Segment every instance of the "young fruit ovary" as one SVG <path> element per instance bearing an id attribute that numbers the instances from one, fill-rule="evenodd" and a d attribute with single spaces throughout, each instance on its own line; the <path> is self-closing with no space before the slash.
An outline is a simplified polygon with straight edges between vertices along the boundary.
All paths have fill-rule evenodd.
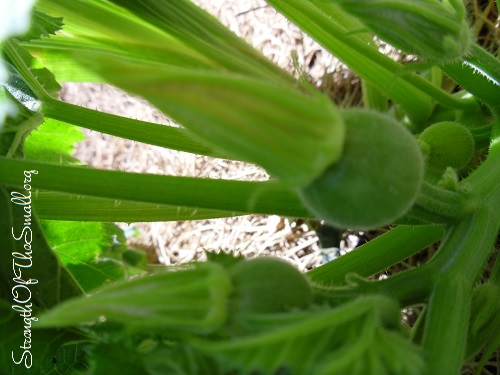
<path id="1" fill-rule="evenodd" d="M 423 181 L 424 165 L 422 153 L 413 135 L 400 123 L 387 115 L 373 111 L 361 109 L 353 109 L 342 112 L 346 128 L 346 137 L 343 154 L 339 162 L 332 165 L 318 178 L 300 191 L 303 202 L 318 217 L 339 228 L 362 229 L 372 229 L 390 224 L 407 212 L 414 203 L 418 195 Z"/>
<path id="2" fill-rule="evenodd" d="M 284 312 L 296 308 L 306 308 L 312 303 L 312 288 L 306 276 L 293 266 L 285 261 L 278 258 L 266 257 L 260 257 L 238 263 L 230 269 L 230 276 L 234 286 L 234 294 L 231 299 L 233 304 L 233 312 L 242 315 L 248 314 L 277 313 Z"/>
<path id="3" fill-rule="evenodd" d="M 475 150 L 475 141 L 469 130 L 464 126 L 458 123 L 449 121 L 444 121 L 432 125 L 428 127 L 420 134 L 419 139 L 429 146 L 429 151 L 426 160 L 426 164 L 429 169 L 436 172 L 443 172 L 447 167 L 451 167 L 455 169 L 459 169 L 465 166 L 469 162 L 473 155 Z"/>

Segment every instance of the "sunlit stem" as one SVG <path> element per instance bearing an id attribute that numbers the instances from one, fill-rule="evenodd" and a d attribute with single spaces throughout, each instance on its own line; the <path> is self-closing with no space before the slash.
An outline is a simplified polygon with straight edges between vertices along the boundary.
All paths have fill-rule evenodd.
<path id="1" fill-rule="evenodd" d="M 4 41 L 3 44 L 3 51 L 8 58 L 12 61 L 15 67 L 19 72 L 29 87 L 36 95 L 39 99 L 43 100 L 51 97 L 47 92 L 32 73 L 28 66 L 27 67 L 25 63 L 22 58 L 17 51 L 14 42 L 10 41 Z"/>
<path id="2" fill-rule="evenodd" d="M 43 111 L 45 116 L 56 120 L 65 122 L 92 130 L 140 142 L 176 150 L 215 157 L 225 157 L 226 155 L 221 151 L 216 150 L 194 139 L 186 129 L 176 127 L 163 125 L 127 118 L 82 107 L 51 98 L 44 101 L 43 106 Z"/>

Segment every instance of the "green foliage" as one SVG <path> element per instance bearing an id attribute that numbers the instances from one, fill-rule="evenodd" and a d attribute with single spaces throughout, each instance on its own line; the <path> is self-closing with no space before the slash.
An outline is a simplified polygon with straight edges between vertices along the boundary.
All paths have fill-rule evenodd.
<path id="1" fill-rule="evenodd" d="M 29 42 L 35 39 L 40 39 L 44 37 L 50 37 L 51 35 L 55 35 L 57 31 L 61 30 L 63 25 L 63 17 L 52 17 L 42 12 L 37 9 L 33 9 L 32 15 L 31 26 L 29 30 L 26 33 L 19 37 L 17 37 L 18 40 L 25 41 Z"/>
<path id="2" fill-rule="evenodd" d="M 24 143 L 24 152 L 27 159 L 56 164 L 75 164 L 79 163 L 77 159 L 71 156 L 74 149 L 73 145 L 84 139 L 83 133 L 77 128 L 68 124 L 50 119 L 45 119 L 44 123 L 39 126 L 33 131 L 30 132 Z"/>
<path id="3" fill-rule="evenodd" d="M 44 367 L 42 367 L 41 373 L 45 375 L 71 375 L 88 370 L 87 352 L 90 345 L 87 343 L 80 343 L 76 344 L 72 344 L 61 346 L 50 362 Z"/>
<path id="4" fill-rule="evenodd" d="M 84 291 L 88 292 L 106 283 L 119 280 L 125 278 L 125 267 L 119 260 L 125 249 L 125 237 L 120 229 L 113 224 L 94 222 L 77 222 L 47 221 L 42 223 L 42 228 L 49 239 L 49 245 L 58 256 L 64 266 L 70 271 Z"/>
<path id="5" fill-rule="evenodd" d="M 398 1 L 376 0 L 336 0 L 338 4 L 349 13 L 360 18 L 361 22 L 371 31 L 385 41 L 409 54 L 415 54 L 430 60 L 439 61 L 454 60 L 464 55 L 467 51 L 471 41 L 470 30 L 466 18 L 464 3 L 459 0 L 442 1 L 430 0 L 410 0 Z"/>
<path id="6" fill-rule="evenodd" d="M 228 341 L 216 342 L 204 339 L 193 340 L 194 346 L 218 359 L 226 373 L 236 370 L 240 374 L 250 374 L 256 372 L 264 374 L 274 374 L 281 369 L 287 370 L 292 374 L 344 374 L 348 372 L 354 374 L 424 374 L 424 363 L 417 348 L 403 338 L 401 334 L 394 329 L 398 324 L 398 308 L 392 301 L 377 297 L 367 297 L 358 299 L 334 309 L 324 308 L 309 310 L 308 313 L 300 312 L 257 317 L 250 321 L 251 327 L 248 334 Z"/>
<path id="7" fill-rule="evenodd" d="M 267 0 L 270 4 L 335 55 L 361 78 L 365 108 L 341 110 L 302 78 L 296 81 L 188 0 L 145 0 L 138 2 L 119 0 L 38 0 L 29 32 L 1 42 L 1 51 L 6 73 L 0 84 L 0 332 L 0 374 L 175 374 L 179 375 L 288 374 L 298 375 L 373 374 L 458 375 L 462 365 L 480 355 L 479 372 L 500 342 L 498 304 L 500 261 L 491 257 L 500 230 L 500 169 L 500 61 L 474 42 L 461 0 L 382 1 Z M 383 235 L 348 254 L 305 274 L 277 259 L 246 260 L 226 254 L 207 254 L 208 262 L 148 269 L 144 255 L 126 247 L 123 233 L 109 221 L 182 220 L 232 216 L 252 213 L 322 219 L 337 227 L 370 229 L 396 225 Z M 248 182 L 191 178 L 99 170 L 82 166 L 71 156 L 75 143 L 83 138 L 78 126 L 177 150 L 256 163 L 271 173 L 271 182 Z M 70 80 L 112 83 L 149 100 L 184 127 L 173 128 L 110 115 L 58 101 L 59 83 Z M 373 35 L 427 62 L 432 74 L 415 72 L 379 52 L 373 43 Z M 426 263 L 385 278 L 367 279 L 440 240 L 439 249 Z M 416 305 L 426 305 L 411 336 L 400 322 L 401 310 Z M 487 263 L 495 263 L 491 273 L 485 272 Z"/>
<path id="8" fill-rule="evenodd" d="M 0 369 L 0 375 L 32 375 L 34 370 L 43 369 L 44 373 L 49 374 L 51 369 L 55 367 L 53 361 L 54 357 L 60 357 L 61 350 L 61 346 L 71 342 L 85 341 L 89 338 L 77 330 L 57 329 L 44 330 L 44 331 L 34 330 L 36 322 L 33 322 L 31 334 L 28 338 L 32 338 L 31 342 L 25 342 L 25 336 L 23 336 L 23 318 L 13 309 L 9 300 L 12 295 L 6 295 L 2 292 L 0 310 L 2 318 L 0 321 L 0 327 L 2 334 L 0 338 L 0 347 L 3 349 L 0 353 L 0 362 L 2 366 Z M 38 315 L 41 310 L 36 304 L 33 308 L 33 314 Z M 0 283 L 2 290 L 6 290 L 7 288 L 2 279 Z M 26 368 L 24 364 L 31 364 L 31 369 Z M 29 348 L 29 355 L 23 347 Z M 18 364 L 14 363 L 15 360 Z"/>
<path id="9" fill-rule="evenodd" d="M 28 199 L 21 198 L 27 205 L 18 205 L 11 202 L 12 198 L 19 197 L 19 191 L 12 192 L 2 187 L 0 191 L 0 206 L 1 246 L 3 250 L 0 255 L 0 264 L 2 268 L 2 277 L 12 288 L 17 284 L 14 279 L 18 274 L 24 282 L 30 279 L 37 280 L 43 280 L 43 283 L 34 283 L 33 299 L 35 304 L 42 308 L 50 308 L 69 298 L 82 295 L 82 290 L 73 277 L 61 264 L 61 262 L 50 247 L 38 222 Z M 19 262 L 19 266 L 15 266 L 15 262 Z"/>

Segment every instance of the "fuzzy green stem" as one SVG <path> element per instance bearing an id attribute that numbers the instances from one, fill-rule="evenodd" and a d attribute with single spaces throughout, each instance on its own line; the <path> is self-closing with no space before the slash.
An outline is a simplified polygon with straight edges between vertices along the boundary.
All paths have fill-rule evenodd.
<path id="1" fill-rule="evenodd" d="M 443 234 L 443 228 L 439 226 L 398 226 L 373 240 L 363 245 L 351 252 L 333 261 L 312 270 L 307 274 L 316 282 L 331 285 L 340 285 L 344 284 L 346 275 L 350 273 L 355 273 L 363 277 L 368 277 L 389 267 L 397 263 L 439 240 Z"/>
<path id="2" fill-rule="evenodd" d="M 431 267 L 427 264 L 392 276 L 387 279 L 376 282 L 367 283 L 366 286 L 362 286 L 361 290 L 366 290 L 372 293 L 379 293 L 398 300 L 401 306 L 409 306 L 421 303 L 426 300 L 432 291 L 433 287 L 433 284 L 429 276 L 433 272 Z"/>
<path id="3" fill-rule="evenodd" d="M 100 112 L 50 98 L 44 101 L 43 106 L 43 111 L 46 117 L 48 117 L 92 130 L 128 139 L 171 149 L 215 157 L 225 157 L 224 153 L 215 150 L 197 141 L 185 129 L 146 122 Z"/>
<path id="4" fill-rule="evenodd" d="M 459 375 L 465 355 L 466 343 L 472 293 L 472 287 L 462 277 L 441 279 L 435 287 L 430 298 L 426 312 L 425 329 L 423 337 L 423 345 L 427 360 L 429 375 Z"/>
<path id="5" fill-rule="evenodd" d="M 37 170 L 36 180 L 32 183 L 34 189 L 47 190 L 73 194 L 115 199 L 119 201 L 124 200 L 228 211 L 247 213 L 275 214 L 285 216 L 312 217 L 310 213 L 302 204 L 296 193 L 285 184 L 274 181 L 262 182 L 252 182 L 215 179 L 168 176 L 101 170 L 84 167 L 62 166 L 32 161 L 27 161 L 0 157 L 0 182 L 6 185 L 15 186 L 23 186 L 23 170 Z"/>
<path id="6" fill-rule="evenodd" d="M 461 62 L 451 62 L 440 65 L 444 72 L 475 97 L 486 104 L 494 111 L 500 109 L 500 62 L 478 45 L 473 45 L 468 53 Z"/>
<path id="7" fill-rule="evenodd" d="M 245 214 L 239 212 L 197 208 L 174 205 L 169 205 L 101 198 L 44 191 L 36 191 L 33 197 L 33 205 L 36 209 L 37 216 L 42 220 L 90 221 L 107 222 L 157 222 L 189 220 L 197 220 L 237 216 Z"/>
<path id="8" fill-rule="evenodd" d="M 43 87 L 33 75 L 31 71 L 17 51 L 15 46 L 15 42 L 9 40 L 3 42 L 2 50 L 6 55 L 13 63 L 15 67 L 19 72 L 22 76 L 28 86 L 36 95 L 38 99 L 43 100 L 51 97 Z"/>
<path id="9" fill-rule="evenodd" d="M 483 208 L 451 227 L 438 252 L 429 265 L 434 271 L 432 277 L 435 286 L 429 301 L 423 340 L 423 347 L 427 354 L 431 375 L 444 374 L 457 375 L 464 358 L 472 293 L 472 289 L 480 275 L 492 251 L 499 227 L 498 213 Z"/>
<path id="10" fill-rule="evenodd" d="M 456 192 L 441 188 L 424 181 L 422 189 L 415 205 L 412 209 L 409 214 L 418 219 L 428 222 L 438 224 L 446 224 L 454 221 L 475 210 L 479 203 L 476 197 L 462 192 Z"/>
<path id="11" fill-rule="evenodd" d="M 500 118 L 496 118 L 492 123 L 492 138 L 490 145 L 489 153 L 487 159 L 482 163 L 480 167 L 460 183 L 462 189 L 471 191 L 483 201 L 488 206 L 492 208 L 496 207 L 500 207 L 500 186 L 498 182 L 500 159 Z"/>

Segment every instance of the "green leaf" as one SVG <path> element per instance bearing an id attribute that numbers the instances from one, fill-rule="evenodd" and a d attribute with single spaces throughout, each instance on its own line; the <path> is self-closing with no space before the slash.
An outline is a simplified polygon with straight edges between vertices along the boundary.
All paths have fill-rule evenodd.
<path id="1" fill-rule="evenodd" d="M 182 342 L 162 340 L 147 338 L 140 340 L 128 338 L 124 340 L 101 343 L 90 351 L 91 374 L 113 374 L 119 371 L 120 375 L 124 374 L 173 375 L 223 375 L 215 360 L 186 344 Z"/>
<path id="2" fill-rule="evenodd" d="M 14 117 L 8 116 L 5 120 L 2 127 L 0 127 L 0 156 L 23 158 L 24 157 L 23 144 L 29 133 L 40 124 L 42 123 L 43 119 L 41 113 L 32 111 L 24 106 L 19 102 L 16 99 L 10 92 L 5 92 L 4 87 L 0 87 L 0 92 L 3 91 L 3 94 L 10 99 L 9 101 L 15 106 L 17 113 Z"/>
<path id="3" fill-rule="evenodd" d="M 4 350 L 0 351 L 1 374 L 31 374 L 53 358 L 58 348 L 68 341 L 87 339 L 76 331 L 62 330 L 26 331 L 25 325 L 30 321 L 31 328 L 36 328 L 36 318 L 46 309 L 56 305 L 69 298 L 82 295 L 82 290 L 63 266 L 47 244 L 45 238 L 32 209 L 28 191 L 22 191 L 23 199 L 18 191 L 11 192 L 4 187 L 0 187 L 0 268 L 0 328 L 0 345 Z M 25 368 L 24 362 L 30 355 L 24 353 L 23 364 L 17 365 L 12 361 L 12 350 L 15 360 L 19 362 L 25 350 L 18 347 L 23 346 L 25 337 L 31 340 L 32 371 Z M 26 176 L 20 170 L 19 179 L 22 185 Z"/>
<path id="4" fill-rule="evenodd" d="M 5 63 L 8 69 L 8 79 L 4 82 L 0 82 L 0 97 L 8 97 L 17 110 L 17 114 L 6 119 L 2 127 L 0 127 L 0 155 L 23 158 L 24 156 L 24 151 L 22 147 L 27 136 L 39 125 L 43 122 L 43 115 L 41 112 L 41 99 L 52 96 L 56 96 L 60 88 L 53 75 L 46 69 L 36 69 L 32 68 L 34 60 L 30 54 L 16 42 L 12 41 L 5 43 L 4 54 L 6 59 Z"/>
<path id="5" fill-rule="evenodd" d="M 26 158 L 28 159 L 57 164 L 76 164 L 80 161 L 70 155 L 74 152 L 74 145 L 86 138 L 83 133 L 76 127 L 63 122 L 51 119 L 45 119 L 44 123 L 31 132 L 26 139 L 24 145 L 24 150 Z"/>
<path id="6" fill-rule="evenodd" d="M 33 322 L 32 329 L 27 337 L 31 340 L 31 347 L 26 351 L 19 346 L 29 346 L 24 344 L 25 336 L 25 324 L 22 317 L 12 309 L 11 293 L 0 293 L 0 330 L 2 334 L 0 338 L 0 365 L 0 375 L 30 375 L 37 374 L 58 375 L 71 373 L 60 371 L 69 366 L 75 369 L 82 353 L 77 350 L 72 354 L 70 348 L 60 347 L 69 342 L 80 342 L 87 341 L 88 337 L 76 330 L 56 329 L 40 330 L 36 329 L 37 322 Z M 2 291 L 7 291 L 7 285 L 0 279 L 0 286 Z M 40 311 L 39 306 L 33 306 L 34 312 Z M 75 344 L 76 347 L 81 348 L 83 344 Z M 28 369 L 25 364 L 32 365 Z M 58 363 L 54 364 L 54 358 Z"/>
<path id="7" fill-rule="evenodd" d="M 45 375 L 74 375 L 76 371 L 83 371 L 89 369 L 87 358 L 87 352 L 91 346 L 87 343 L 77 343 L 75 344 L 71 344 L 60 347 L 56 354 L 52 359 L 52 361 L 45 366 L 41 372 Z"/>
<path id="8" fill-rule="evenodd" d="M 63 17 L 52 17 L 34 8 L 32 14 L 30 28 L 27 33 L 22 36 L 15 38 L 22 41 L 28 41 L 35 39 L 39 39 L 43 37 L 48 37 L 51 35 L 55 35 L 55 33 L 61 29 L 63 25 Z"/>
<path id="9" fill-rule="evenodd" d="M 21 105 L 31 111 L 39 111 L 41 104 L 36 94 L 26 81 L 22 74 L 12 63 L 14 61 L 8 59 L 5 63 L 7 67 L 9 75 L 7 81 L 0 83 L 4 90 L 8 91 L 17 101 Z M 20 56 L 24 56 L 26 52 L 25 50 L 20 50 Z M 27 59 L 23 59 L 23 61 Z"/>
<path id="10" fill-rule="evenodd" d="M 334 309 L 327 307 L 319 308 L 305 312 L 298 312 L 279 315 L 258 315 L 247 322 L 249 326 L 248 334 L 225 340 L 195 339 L 190 340 L 194 347 L 216 358 L 225 371 L 235 371 L 239 374 L 245 375 L 257 373 L 267 375 L 275 374 L 279 370 L 285 369 L 296 375 L 314 374 L 319 375 L 355 375 L 378 374 L 392 375 L 409 374 L 424 374 L 424 363 L 419 349 L 394 328 L 399 326 L 399 310 L 394 301 L 378 296 L 369 296 L 360 298 Z"/>
<path id="11" fill-rule="evenodd" d="M 161 375 L 165 374 L 180 375 L 223 375 L 222 371 L 213 358 L 205 355 L 199 351 L 183 343 L 170 343 L 163 346 L 144 356 L 145 369 L 152 375 Z"/>
<path id="12" fill-rule="evenodd" d="M 124 278 L 125 274 L 124 265 L 116 259 L 111 258 L 113 252 L 121 254 L 125 247 L 126 240 L 123 232 L 115 225 L 110 223 L 86 222 L 44 221 L 42 226 L 48 242 L 63 264 L 77 281 L 84 291 L 88 292 L 106 283 Z M 119 251 L 117 247 L 123 248 Z"/>
<path id="13" fill-rule="evenodd" d="M 141 354 L 129 347 L 115 343 L 111 344 L 102 343 L 94 347 L 90 354 L 91 372 L 89 372 L 93 375 L 111 374 L 132 375 L 145 374 Z"/>

